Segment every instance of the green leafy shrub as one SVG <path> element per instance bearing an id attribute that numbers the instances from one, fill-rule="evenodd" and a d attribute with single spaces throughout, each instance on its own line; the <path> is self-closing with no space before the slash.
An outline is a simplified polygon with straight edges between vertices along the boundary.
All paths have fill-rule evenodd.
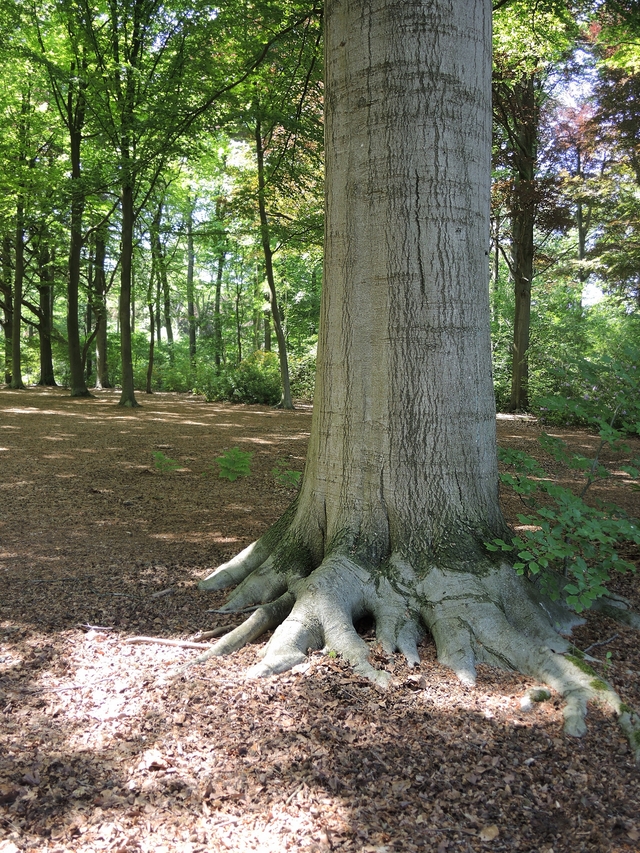
<path id="1" fill-rule="evenodd" d="M 203 394 L 208 401 L 222 400 L 241 403 L 277 405 L 281 398 L 281 382 L 278 356 L 270 352 L 256 351 L 235 368 L 229 368 L 217 375 L 213 370 L 199 374 L 194 391 Z"/>
<path id="2" fill-rule="evenodd" d="M 290 385 L 292 395 L 295 399 L 309 401 L 313 400 L 315 387 L 316 367 L 316 354 L 315 347 L 308 354 L 292 362 L 290 372 Z"/>
<path id="3" fill-rule="evenodd" d="M 529 512 L 518 516 L 523 531 L 509 543 L 497 538 L 486 545 L 489 550 L 516 553 L 514 568 L 520 573 L 537 578 L 544 592 L 554 600 L 561 596 L 578 612 L 588 608 L 592 602 L 606 593 L 606 585 L 613 571 L 635 571 L 635 565 L 619 557 L 619 545 L 624 542 L 640 543 L 640 526 L 617 506 L 599 501 L 589 504 L 584 499 L 593 484 L 612 475 L 602 460 L 602 451 L 629 452 L 623 438 L 629 434 L 640 434 L 640 372 L 637 361 L 627 363 L 604 358 L 600 364 L 580 362 L 581 377 L 590 383 L 590 393 L 577 401 L 558 396 L 547 401 L 547 410 L 558 414 L 561 419 L 576 419 L 596 429 L 600 439 L 595 454 L 590 457 L 571 451 L 564 440 L 542 433 L 540 444 L 557 461 L 583 474 L 578 494 L 556 483 L 538 462 L 526 453 L 509 449 L 500 451 L 500 459 L 508 468 L 501 476 L 502 482 L 519 494 Z M 617 467 L 632 480 L 631 488 L 639 489 L 640 463 L 639 459 Z"/>

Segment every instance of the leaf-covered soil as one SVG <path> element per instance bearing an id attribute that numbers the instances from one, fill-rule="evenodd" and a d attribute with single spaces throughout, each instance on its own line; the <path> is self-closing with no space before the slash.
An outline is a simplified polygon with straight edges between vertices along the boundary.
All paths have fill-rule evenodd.
<path id="1" fill-rule="evenodd" d="M 126 643 L 135 636 L 190 640 L 200 632 L 239 622 L 240 618 L 216 613 L 224 597 L 196 590 L 201 576 L 263 533 L 288 505 L 293 493 L 275 481 L 272 469 L 302 470 L 310 422 L 309 407 L 288 413 L 267 408 L 207 404 L 197 398 L 172 395 L 141 396 L 141 409 L 121 410 L 116 392 L 102 392 L 89 400 L 71 399 L 63 390 L 4 391 L 0 399 L 0 852 L 37 851 L 200 853 L 207 851 L 438 851 L 622 852 L 640 849 L 640 776 L 615 722 L 595 707 L 589 711 L 589 732 L 581 741 L 564 737 L 558 697 L 524 712 L 519 703 L 532 682 L 518 675 L 481 666 L 476 689 L 465 688 L 437 662 L 430 641 L 421 646 L 421 666 L 413 672 L 372 648 L 374 659 L 394 673 L 393 687 L 383 693 L 351 672 L 339 659 L 316 655 L 296 671 L 266 681 L 247 681 L 244 670 L 255 660 L 255 645 L 227 659 L 214 659 L 172 680 L 165 676 L 199 652 L 165 645 Z M 575 643 L 602 660 L 595 668 L 612 680 L 625 701 L 640 708 L 640 637 L 595 613 L 575 633 Z M 232 482 L 218 479 L 215 458 L 233 446 L 252 453 L 252 476 Z M 538 425 L 524 418 L 498 420 L 500 443 L 535 451 Z M 638 515 L 637 497 L 618 475 L 599 490 Z M 613 585 L 640 606 L 639 579 L 626 577 Z M 582 431 L 563 431 L 575 447 L 593 446 L 596 440 Z M 153 462 L 155 451 L 179 463 L 181 469 L 163 473 Z M 505 513 L 514 520 L 518 502 L 505 500 Z"/>

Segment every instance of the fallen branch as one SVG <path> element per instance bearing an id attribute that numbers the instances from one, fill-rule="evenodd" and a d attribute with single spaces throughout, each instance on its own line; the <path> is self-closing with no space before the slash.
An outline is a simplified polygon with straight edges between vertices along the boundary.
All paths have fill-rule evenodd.
<path id="1" fill-rule="evenodd" d="M 606 645 L 618 638 L 619 635 L 617 633 L 610 637 L 609 639 L 593 643 L 585 649 L 582 652 L 587 653 L 593 649 L 597 647 Z"/>
<path id="2" fill-rule="evenodd" d="M 123 641 L 126 644 L 151 644 L 164 645 L 182 648 L 189 648 L 200 649 L 207 648 L 208 646 L 198 642 L 177 640 L 163 638 L 142 636 L 129 637 Z"/>

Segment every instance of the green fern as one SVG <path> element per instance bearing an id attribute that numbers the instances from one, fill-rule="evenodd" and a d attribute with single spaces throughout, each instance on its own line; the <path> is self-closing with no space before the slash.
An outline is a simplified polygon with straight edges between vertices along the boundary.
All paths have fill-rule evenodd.
<path id="1" fill-rule="evenodd" d="M 253 453 L 245 451 L 241 451 L 239 448 L 235 447 L 224 452 L 222 456 L 218 457 L 216 461 L 219 467 L 219 478 L 226 479 L 233 482 L 240 477 L 245 477 L 250 475 L 250 465 Z"/>
<path id="2" fill-rule="evenodd" d="M 298 488 L 300 484 L 302 476 L 301 472 L 285 468 L 285 463 L 281 461 L 278 461 L 272 470 L 272 474 L 276 482 L 280 485 L 286 488 Z"/>

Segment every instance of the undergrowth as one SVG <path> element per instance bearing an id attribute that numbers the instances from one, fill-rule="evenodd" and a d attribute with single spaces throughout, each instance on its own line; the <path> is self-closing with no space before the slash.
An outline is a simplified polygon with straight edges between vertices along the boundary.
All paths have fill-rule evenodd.
<path id="1" fill-rule="evenodd" d="M 626 437 L 640 434 L 640 372 L 637 348 L 629 347 L 624 360 L 605 359 L 597 364 L 583 360 L 574 363 L 570 369 L 580 371 L 584 383 L 589 384 L 590 390 L 579 401 L 557 396 L 545 400 L 545 409 L 558 422 L 571 420 L 585 425 L 597 432 L 599 440 L 595 453 L 590 456 L 571 450 L 565 440 L 543 433 L 540 438 L 541 447 L 561 464 L 582 474 L 579 487 L 575 490 L 559 484 L 536 459 L 524 452 L 510 449 L 499 449 L 499 456 L 506 469 L 501 475 L 502 483 L 519 495 L 527 511 L 518 515 L 520 530 L 509 542 L 496 538 L 485 545 L 489 550 L 511 553 L 516 571 L 536 579 L 545 594 L 555 600 L 562 596 L 578 613 L 590 607 L 593 601 L 606 594 L 606 586 L 613 572 L 635 571 L 635 565 L 619 556 L 620 546 L 627 541 L 640 546 L 640 530 L 637 519 L 630 518 L 619 506 L 592 498 L 589 492 L 592 486 L 613 476 L 611 465 L 603 462 L 603 451 L 607 448 L 616 459 L 631 454 Z M 640 458 L 616 464 L 617 476 L 624 475 L 631 489 L 640 490 Z"/>

